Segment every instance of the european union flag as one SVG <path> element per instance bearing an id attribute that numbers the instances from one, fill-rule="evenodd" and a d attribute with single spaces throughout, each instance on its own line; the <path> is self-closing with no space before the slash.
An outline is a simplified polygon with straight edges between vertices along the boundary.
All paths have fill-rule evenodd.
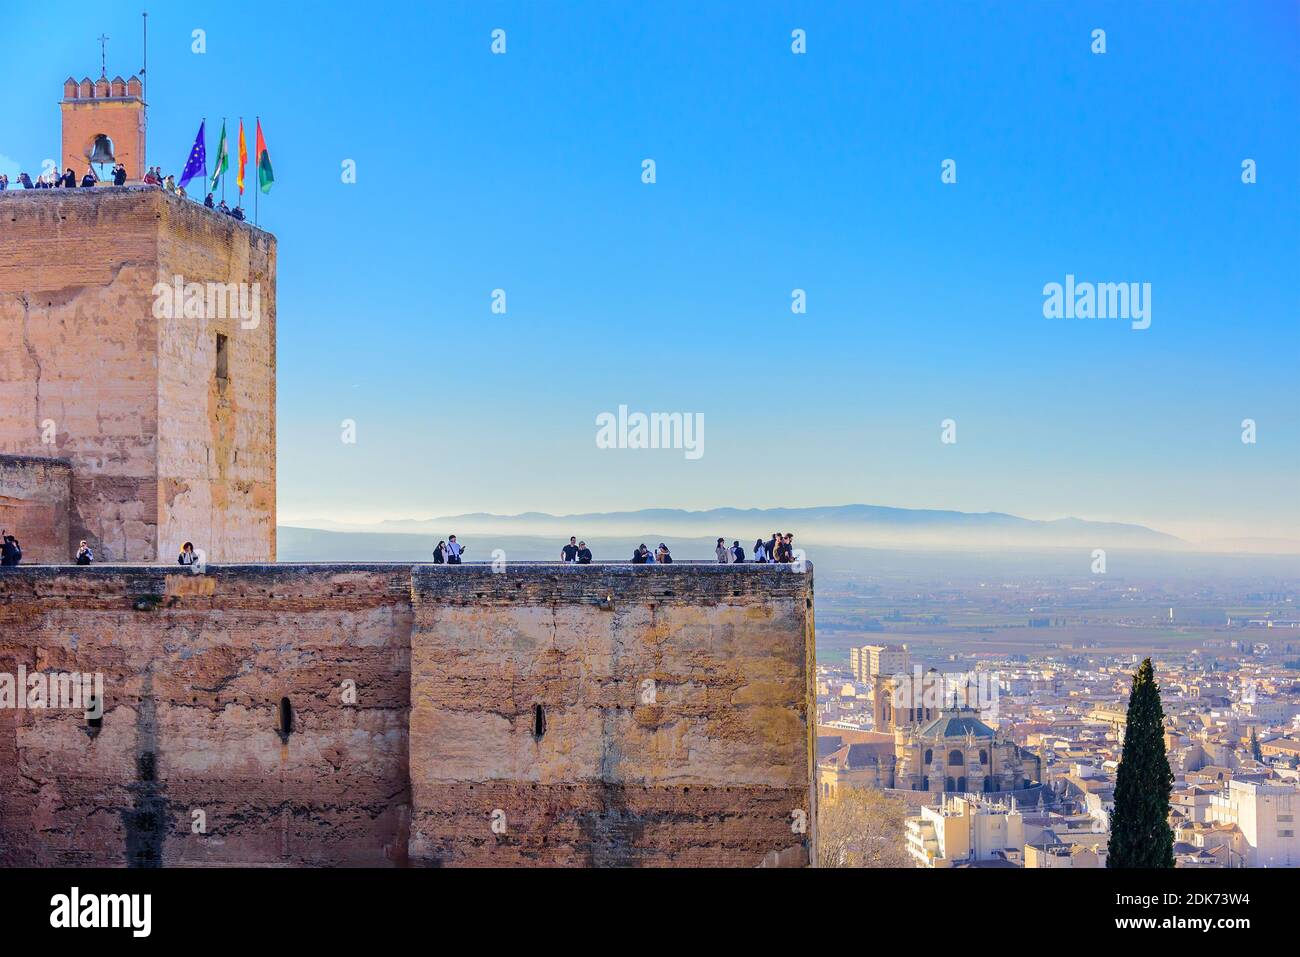
<path id="1" fill-rule="evenodd" d="M 205 121 L 202 121 L 196 139 L 178 184 L 183 189 L 194 177 L 202 175 L 206 181 L 207 171 L 205 141 Z"/>

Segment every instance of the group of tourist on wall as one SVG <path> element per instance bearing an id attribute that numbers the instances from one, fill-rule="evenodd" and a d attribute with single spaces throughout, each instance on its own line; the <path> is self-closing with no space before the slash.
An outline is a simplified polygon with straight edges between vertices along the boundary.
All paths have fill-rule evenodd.
<path id="1" fill-rule="evenodd" d="M 769 540 L 756 539 L 751 560 L 756 563 L 790 563 L 794 561 L 792 533 L 774 532 Z M 459 543 L 455 534 L 445 540 L 440 540 L 433 553 L 433 563 L 460 565 L 467 548 Z M 667 544 L 661 542 L 653 551 L 643 543 L 635 549 L 630 560 L 631 564 L 671 564 L 673 559 Z M 593 553 L 586 543 L 571 536 L 570 541 L 561 548 L 561 560 L 566 563 L 592 564 Z M 16 566 L 21 562 L 22 550 L 17 538 L 5 529 L 0 547 L 0 566 Z M 718 538 L 716 551 L 717 561 L 722 564 L 747 562 L 745 551 L 737 539 L 727 548 L 724 538 Z M 202 560 L 192 542 L 185 542 L 177 558 L 178 564 L 188 566 L 200 564 Z M 81 540 L 75 556 L 75 565 L 91 565 L 95 560 L 93 550 L 86 540 Z"/>
<path id="2" fill-rule="evenodd" d="M 25 189 L 70 188 L 89 188 L 98 186 L 102 181 L 91 166 L 79 182 L 73 170 L 69 168 L 61 175 L 55 169 L 39 176 L 34 182 L 26 171 L 19 174 L 17 184 Z M 185 189 L 176 183 L 174 176 L 161 174 L 161 167 L 150 167 L 141 181 L 148 186 L 156 186 L 182 198 L 188 198 Z M 224 198 L 218 201 L 210 191 L 202 202 L 205 207 L 239 220 L 246 220 L 246 215 L 241 205 L 229 207 Z M 120 163 L 113 166 L 110 180 L 114 186 L 123 186 L 126 182 L 127 174 L 124 166 Z M 6 174 L 0 174 L 0 191 L 7 190 L 11 184 Z"/>
<path id="3" fill-rule="evenodd" d="M 758 563 L 794 563 L 793 533 L 773 532 L 771 538 L 765 541 L 760 538 L 755 541 L 751 561 Z M 724 538 L 718 538 L 715 553 L 719 563 L 742 563 L 746 561 L 745 551 L 739 540 L 734 540 L 730 547 L 726 546 Z"/>
<path id="4" fill-rule="evenodd" d="M 773 532 L 771 538 L 765 541 L 760 538 L 755 541 L 752 557 L 748 561 L 759 563 L 794 563 L 793 533 Z M 629 561 L 633 564 L 671 564 L 674 560 L 666 543 L 662 542 L 653 550 L 642 542 L 634 551 Z M 461 564 L 465 549 L 453 534 L 446 541 L 440 540 L 433 553 L 434 564 Z M 560 557 L 562 562 L 574 564 L 592 564 L 593 554 L 586 542 L 571 536 L 567 544 L 561 547 Z M 743 563 L 747 561 L 745 550 L 737 539 L 727 548 L 724 538 L 718 538 L 716 553 L 718 563 Z"/>
<path id="5" fill-rule="evenodd" d="M 23 552 L 17 537 L 5 530 L 0 545 L 0 566 L 7 567 L 20 565 Z M 75 564 L 80 566 L 91 565 L 95 559 L 93 550 L 86 540 L 81 540 L 75 555 Z M 185 565 L 193 565 L 201 563 L 199 556 L 192 542 L 186 542 L 179 553 L 178 564 Z"/>
<path id="6" fill-rule="evenodd" d="M 150 167 L 142 179 L 143 185 L 156 186 L 181 198 L 188 198 L 185 188 L 192 180 L 200 176 L 209 189 L 203 203 L 206 207 L 241 221 L 247 217 L 239 202 L 232 208 L 227 205 L 224 198 L 225 177 L 231 165 L 227 147 L 224 120 L 216 158 L 216 168 L 209 178 L 205 142 L 205 123 L 201 123 L 199 131 L 179 181 L 171 174 L 163 175 L 159 166 Z M 102 181 L 91 165 L 79 182 L 71 167 L 61 174 L 54 168 L 40 175 L 34 182 L 26 171 L 19 174 L 16 183 L 26 189 L 95 187 Z M 268 194 L 275 179 L 259 119 L 257 123 L 254 161 L 256 169 L 258 191 Z M 245 190 L 245 168 L 248 158 L 247 146 L 242 118 L 239 122 L 236 185 L 241 199 Z M 125 185 L 128 175 L 123 163 L 114 163 L 110 181 L 116 186 Z M 6 174 L 0 174 L 0 191 L 8 189 L 10 182 Z M 213 201 L 219 184 L 224 195 L 220 201 Z"/>
<path id="7" fill-rule="evenodd" d="M 439 541 L 433 553 L 433 560 L 435 564 L 462 564 L 462 558 L 465 548 L 459 543 L 455 535 L 451 535 L 447 541 Z"/>
<path id="8" fill-rule="evenodd" d="M 61 174 L 54 168 L 40 175 L 33 181 L 27 172 L 21 172 L 18 176 L 16 183 L 25 189 L 71 188 L 89 188 L 97 186 L 102 181 L 91 165 L 79 181 L 73 169 L 69 167 Z M 115 163 L 109 176 L 113 185 L 120 186 L 125 184 L 127 177 L 125 167 L 119 163 Z M 10 183 L 7 175 L 0 173 L 0 191 L 8 190 Z"/>
<path id="9" fill-rule="evenodd" d="M 178 556 L 178 565 L 194 565 L 199 563 L 200 559 L 192 543 L 187 541 L 182 547 Z M 75 559 L 76 565 L 91 565 L 94 560 L 94 553 L 86 540 L 81 540 Z"/>

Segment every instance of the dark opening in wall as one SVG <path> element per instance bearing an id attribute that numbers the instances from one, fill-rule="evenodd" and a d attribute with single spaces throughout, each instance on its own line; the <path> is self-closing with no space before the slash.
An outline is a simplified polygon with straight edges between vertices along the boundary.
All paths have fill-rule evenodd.
<path id="1" fill-rule="evenodd" d="M 546 729 L 546 716 L 543 706 L 539 704 L 535 704 L 533 710 L 533 735 L 535 739 L 540 740 L 545 733 Z"/>
<path id="2" fill-rule="evenodd" d="M 216 355 L 215 374 L 219 389 L 224 392 L 228 384 L 229 368 L 229 358 L 228 337 L 219 333 L 216 336 Z"/>
<path id="3" fill-rule="evenodd" d="M 101 731 L 103 721 L 102 708 L 97 699 L 92 696 L 87 702 L 86 713 L 86 732 L 93 737 Z"/>
<path id="4" fill-rule="evenodd" d="M 294 720 L 292 705 L 288 697 L 282 697 L 279 702 L 277 732 L 284 740 L 292 733 Z"/>

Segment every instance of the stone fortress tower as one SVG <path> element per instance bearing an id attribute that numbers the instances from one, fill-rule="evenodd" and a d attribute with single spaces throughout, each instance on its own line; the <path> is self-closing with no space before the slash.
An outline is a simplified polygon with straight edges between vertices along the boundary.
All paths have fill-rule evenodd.
<path id="1" fill-rule="evenodd" d="M 100 561 L 133 562 L 173 561 L 182 543 L 191 541 L 213 561 L 272 561 L 275 557 L 275 408 L 276 240 L 271 234 L 153 187 L 129 186 L 68 190 L 10 190 L 0 193 L 0 457 L 0 525 L 21 530 L 28 562 L 69 562 L 80 539 L 88 540 Z M 144 104 L 138 79 L 65 82 L 63 103 L 63 163 L 81 173 L 98 138 L 105 137 L 134 180 L 145 166 Z"/>
<path id="2" fill-rule="evenodd" d="M 99 706 L 0 707 L 0 866 L 705 866 L 808 865 L 816 836 L 813 568 L 784 565 L 432 565 L 275 563 L 276 240 L 270 234 L 149 185 L 0 192 L 0 524 L 21 535 L 24 564 L 0 570 L 0 676 L 102 676 Z M 129 80 L 120 109 L 111 95 L 65 97 L 65 153 L 105 135 L 136 177 L 115 118 L 136 116 Z M 210 563 L 179 569 L 174 554 L 187 539 L 206 551 Z M 69 565 L 79 538 L 96 547 L 94 566 Z"/>

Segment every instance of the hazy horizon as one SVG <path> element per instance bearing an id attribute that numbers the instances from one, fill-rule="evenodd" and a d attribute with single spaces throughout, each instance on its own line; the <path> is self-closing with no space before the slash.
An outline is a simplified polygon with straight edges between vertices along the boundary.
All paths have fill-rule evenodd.
<path id="1" fill-rule="evenodd" d="M 1114 523 L 1069 514 L 1045 520 L 1003 512 L 971 513 L 945 509 L 909 509 L 860 503 L 842 503 L 834 505 L 796 506 L 757 509 L 729 506 L 690 510 L 663 506 L 601 512 L 548 512 L 537 510 L 511 514 L 483 511 L 443 515 L 387 515 L 372 518 L 356 516 L 350 520 L 312 515 L 277 516 L 277 526 L 332 531 L 428 535 L 433 529 L 412 530 L 414 526 L 426 526 L 455 521 L 462 530 L 477 533 L 483 527 L 497 533 L 517 535 L 566 535 L 564 522 L 575 526 L 572 534 L 594 536 L 597 531 L 576 526 L 582 518 L 596 521 L 599 532 L 626 534 L 671 534 L 671 529 L 698 535 L 719 534 L 734 537 L 740 530 L 723 528 L 708 521 L 707 514 L 718 511 L 757 512 L 756 516 L 735 521 L 733 525 L 748 520 L 757 528 L 764 528 L 775 519 L 759 516 L 781 512 L 842 510 L 864 508 L 914 513 L 918 518 L 935 520 L 945 513 L 955 513 L 957 521 L 1002 516 L 1034 523 L 1050 534 L 1052 523 L 1080 523 L 1102 532 L 1109 526 L 1142 530 L 1169 537 L 1172 541 L 1146 545 L 1178 551 L 1273 555 L 1300 555 L 1300 542 L 1276 536 L 1244 538 L 1186 539 L 1162 529 L 1139 523 Z M 1026 542 L 970 533 L 961 536 L 919 533 L 906 524 L 898 524 L 896 533 L 855 534 L 851 528 L 837 534 L 835 526 L 812 525 L 799 531 L 805 541 L 860 547 L 908 548 L 1063 547 L 1076 543 L 1050 541 L 1045 534 L 1041 541 Z M 639 516 L 666 513 L 671 520 L 658 523 L 665 527 L 656 529 L 654 519 Z M 1106 545 L 1094 535 L 1080 533 L 1077 542 Z M 449 525 L 443 535 L 455 531 Z"/>

